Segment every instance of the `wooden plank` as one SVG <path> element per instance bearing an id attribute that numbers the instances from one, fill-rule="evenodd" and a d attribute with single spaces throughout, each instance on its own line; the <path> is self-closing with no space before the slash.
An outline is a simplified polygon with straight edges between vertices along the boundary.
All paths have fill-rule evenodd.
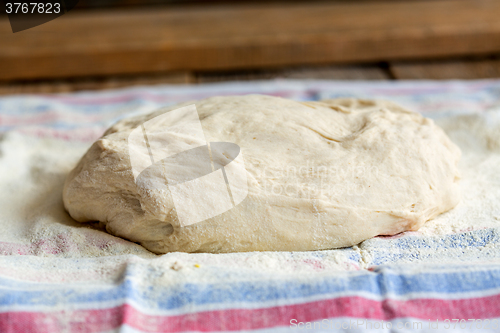
<path id="1" fill-rule="evenodd" d="M 416 62 L 404 63 L 390 63 L 390 71 L 395 79 L 433 79 L 437 80 L 458 79 L 477 79 L 500 78 L 500 60 L 496 59 L 485 59 L 481 60 L 459 60 L 437 61 Z"/>
<path id="2" fill-rule="evenodd" d="M 293 68 L 269 70 L 232 71 L 228 72 L 215 72 L 199 73 L 196 75 L 198 83 L 213 82 L 218 82 L 239 80 L 240 81 L 276 79 L 280 78 L 287 79 L 318 79 L 341 80 L 386 80 L 390 79 L 389 74 L 379 66 L 375 65 L 361 65 L 359 66 L 331 66 L 309 67 Z"/>
<path id="3" fill-rule="evenodd" d="M 199 83 L 221 82 L 232 81 L 243 81 L 262 80 L 266 80 L 275 79 L 280 77 L 281 71 L 277 70 L 241 70 L 239 71 L 230 71 L 202 72 L 196 74 L 196 82 Z"/>
<path id="4" fill-rule="evenodd" d="M 144 85 L 173 84 L 183 84 L 194 83 L 195 79 L 193 75 L 186 72 L 180 73 L 173 73 L 162 75 L 130 77 L 117 77 L 95 78 L 84 78 L 68 80 L 46 80 L 38 82 L 15 82 L 0 84 L 0 95 L 23 94 L 36 94 L 61 93 L 88 90 L 98 90 L 111 89 Z"/>
<path id="5" fill-rule="evenodd" d="M 293 65 L 358 62 L 500 52 L 500 0 L 435 0 L 431 1 L 344 2 L 334 3 L 320 2 L 277 4 L 225 4 L 210 6 L 183 6 L 91 11 L 73 11 L 55 20 L 35 28 L 13 34 L 6 19 L 0 20 L 0 80 L 122 74 L 180 70 L 198 71 L 272 67 Z"/>
<path id="6" fill-rule="evenodd" d="M 388 72 L 380 66 L 374 65 L 369 66 L 367 65 L 359 65 L 357 66 L 334 66 L 311 68 L 301 68 L 283 71 L 285 72 L 280 77 L 294 79 L 317 79 L 340 80 L 387 80 L 391 78 Z"/>
<path id="7" fill-rule="evenodd" d="M 72 92 L 86 90 L 98 90 L 111 89 L 144 85 L 173 84 L 187 84 L 241 80 L 245 81 L 252 80 L 260 80 L 281 78 L 302 79 L 360 80 L 386 80 L 390 78 L 383 69 L 375 65 L 370 66 L 335 66 L 308 68 L 297 68 L 277 70 L 238 71 L 207 73 L 203 72 L 196 74 L 185 72 L 146 76 L 142 75 L 129 77 L 86 78 L 44 80 L 36 82 L 30 81 L 4 83 L 0 85 L 0 95 L 21 94 L 39 94 Z"/>
<path id="8" fill-rule="evenodd" d="M 180 3 L 193 2 L 193 0 L 180 0 L 182 1 L 174 0 L 113 0 L 109 1 L 97 0 L 80 0 L 77 5 L 77 8 L 91 8 L 114 7 L 137 6 L 156 5 L 169 3 L 171 4 Z"/>

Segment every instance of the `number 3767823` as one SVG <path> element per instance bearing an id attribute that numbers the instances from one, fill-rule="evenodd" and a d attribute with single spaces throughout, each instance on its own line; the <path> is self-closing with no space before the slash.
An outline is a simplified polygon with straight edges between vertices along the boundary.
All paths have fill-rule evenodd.
<path id="1" fill-rule="evenodd" d="M 6 14 L 34 14 L 36 13 L 41 14 L 53 14 L 53 13 L 57 14 L 61 12 L 61 3 L 37 3 L 19 2 L 17 3 L 6 3 Z"/>

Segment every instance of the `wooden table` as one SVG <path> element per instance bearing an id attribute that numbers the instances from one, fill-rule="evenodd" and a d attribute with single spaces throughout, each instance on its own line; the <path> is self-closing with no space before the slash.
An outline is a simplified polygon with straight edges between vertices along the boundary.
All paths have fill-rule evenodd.
<path id="1" fill-rule="evenodd" d="M 58 92 L 93 89 L 103 89 L 145 84 L 178 83 L 190 83 L 277 78 L 314 78 L 347 80 L 366 79 L 386 80 L 397 79 L 468 79 L 500 77 L 500 0 L 416 0 L 406 1 L 311 2 L 174 6 L 89 10 L 74 10 L 55 20 L 35 28 L 13 34 L 6 18 L 0 19 L 0 94 L 31 92 Z"/>

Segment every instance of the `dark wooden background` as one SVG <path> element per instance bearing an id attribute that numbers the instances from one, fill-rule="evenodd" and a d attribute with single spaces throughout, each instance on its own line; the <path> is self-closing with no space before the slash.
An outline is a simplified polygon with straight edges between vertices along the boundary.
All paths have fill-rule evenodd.
<path id="1" fill-rule="evenodd" d="M 500 78 L 500 0 L 326 1 L 310 1 L 242 2 L 212 1 L 110 0 L 106 1 L 82 0 L 77 7 L 62 17 L 29 30 L 12 33 L 6 16 L 0 17 L 0 94 L 62 92 L 80 90 L 113 88 L 143 84 L 177 83 L 181 84 L 236 80 L 280 78 L 311 78 L 344 80 L 449 79 Z"/>

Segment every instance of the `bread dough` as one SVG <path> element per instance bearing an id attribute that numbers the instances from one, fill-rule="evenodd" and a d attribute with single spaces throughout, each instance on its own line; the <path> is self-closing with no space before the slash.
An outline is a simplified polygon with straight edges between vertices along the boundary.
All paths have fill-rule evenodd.
<path id="1" fill-rule="evenodd" d="M 71 216 L 79 222 L 101 221 L 109 233 L 139 243 L 152 252 L 163 253 L 174 251 L 195 252 L 282 251 L 319 250 L 351 246 L 376 235 L 392 235 L 409 230 L 417 230 L 428 220 L 454 207 L 460 199 L 457 164 L 460 157 L 460 150 L 433 121 L 390 102 L 349 99 L 326 100 L 319 102 L 300 102 L 263 95 L 215 97 L 162 109 L 151 114 L 120 120 L 95 142 L 67 178 L 63 192 L 64 205 Z M 172 194 L 164 189 L 146 189 L 136 184 L 132 171 L 127 140 L 131 132 L 145 122 L 171 110 L 192 104 L 196 105 L 206 141 L 235 143 L 240 147 L 247 179 L 248 194 L 243 201 L 225 212 L 197 223 L 182 226 L 177 216 Z M 170 133 L 188 145 L 192 138 Z M 198 206 L 186 207 L 195 210 Z"/>

